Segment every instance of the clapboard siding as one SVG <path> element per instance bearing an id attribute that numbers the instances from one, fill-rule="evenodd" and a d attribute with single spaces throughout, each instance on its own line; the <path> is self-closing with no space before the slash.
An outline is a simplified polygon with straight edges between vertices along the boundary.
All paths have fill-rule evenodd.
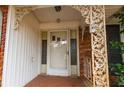
<path id="1" fill-rule="evenodd" d="M 3 73 L 7 76 L 5 78 L 4 76 L 4 81 L 3 86 L 23 86 L 29 82 L 29 81 L 33 79 L 38 75 L 39 53 L 39 42 L 40 38 L 39 29 L 39 24 L 35 18 L 32 14 L 30 14 L 25 16 L 20 25 L 20 27 L 18 31 L 14 31 L 12 27 L 13 27 L 13 23 L 12 23 L 10 32 L 9 37 L 9 42 L 8 55 L 6 65 L 7 63 L 6 69 L 6 73 Z M 14 14 L 12 17 L 12 20 L 14 20 Z M 11 11 L 14 12 L 14 11 L 15 10 Z"/>

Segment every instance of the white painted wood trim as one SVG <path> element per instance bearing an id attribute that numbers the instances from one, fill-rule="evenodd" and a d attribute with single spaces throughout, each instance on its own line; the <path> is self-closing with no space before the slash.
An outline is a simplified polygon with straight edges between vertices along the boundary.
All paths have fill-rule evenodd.
<path id="1" fill-rule="evenodd" d="M 76 29 L 76 40 L 77 40 L 77 65 L 76 66 L 77 69 L 76 69 L 76 73 L 78 76 L 80 76 L 80 63 L 79 63 L 79 32 L 78 29 Z M 69 75 L 71 75 L 72 73 L 71 71 L 72 71 L 72 66 L 71 66 L 71 51 L 70 51 L 70 45 L 68 46 L 69 47 L 69 61 L 70 63 L 69 64 L 70 64 L 70 66 L 69 67 L 71 68 L 69 69 Z M 41 66 L 41 73 L 43 73 L 42 71 L 42 66 Z M 70 35 L 68 36 L 69 37 L 69 42 L 70 42 Z M 58 31 L 58 30 L 51 30 L 51 31 Z M 47 64 L 45 68 L 47 69 Z M 47 73 L 47 70 L 46 70 L 46 72 L 44 72 L 44 73 Z M 69 33 L 70 34 L 70 30 L 68 31 Z M 48 35 L 48 31 L 46 31 Z M 47 40 L 48 40 L 48 36 L 47 36 Z M 48 61 L 48 58 L 47 58 L 47 61 Z M 63 31 L 62 29 L 61 31 Z M 41 40 L 42 43 L 42 40 Z M 42 48 L 42 45 L 41 48 Z M 47 49 L 48 50 L 48 48 Z M 43 67 L 44 68 L 44 66 Z M 59 30 L 60 31 L 60 30 Z M 41 38 L 42 39 L 42 38 Z M 48 43 L 47 44 L 48 44 Z M 70 43 L 69 44 L 70 44 Z M 48 51 L 47 52 L 48 52 Z M 47 56 L 48 57 L 48 56 Z M 41 64 L 42 65 L 42 64 Z"/>
<path id="2" fill-rule="evenodd" d="M 38 74 L 42 73 L 41 72 L 41 66 L 42 56 L 41 58 L 42 54 L 42 40 L 40 39 L 42 39 L 41 35 L 41 31 L 39 29 L 39 40 L 38 45 L 39 43 L 38 56 Z"/>
<path id="3" fill-rule="evenodd" d="M 41 67 L 41 74 L 46 74 L 47 70 L 47 65 L 46 64 L 42 64 Z"/>
<path id="4" fill-rule="evenodd" d="M 50 61 L 50 46 L 49 45 L 50 41 L 50 37 L 48 36 L 50 36 L 50 32 L 47 32 L 47 61 L 46 66 L 47 64 L 47 70 L 46 74 L 48 75 L 49 74 L 48 71 L 49 67 L 50 63 L 49 65 Z"/>
<path id="5" fill-rule="evenodd" d="M 77 75 L 80 76 L 80 61 L 79 57 L 80 59 L 79 54 L 79 30 L 77 29 L 76 33 L 77 31 Z"/>
<path id="6" fill-rule="evenodd" d="M 48 31 L 57 29 L 62 30 L 60 29 L 65 29 L 66 30 L 70 28 L 73 29 L 77 28 L 80 24 L 80 22 L 78 21 L 69 21 L 65 22 L 67 21 L 63 22 L 65 21 L 59 23 L 59 24 L 55 22 L 45 23 L 41 23 L 40 25 L 40 29 L 43 30 L 47 30 Z"/>
<path id="7" fill-rule="evenodd" d="M 41 50 L 41 62 L 40 67 L 41 65 L 40 70 L 40 74 L 47 74 L 47 65 L 47 61 L 46 64 L 42 64 L 42 49 L 43 51 L 42 46 L 42 42 L 43 40 L 47 40 L 47 51 L 46 51 L 48 55 L 48 31 L 42 31 L 41 29 L 41 48 L 40 46 Z M 43 34 L 42 32 L 46 32 L 47 34 L 46 38 L 47 37 L 46 39 L 43 39 L 42 35 L 43 37 L 42 33 Z M 48 57 L 46 58 L 47 60 L 48 62 Z M 44 70 L 45 68 L 46 70 Z"/>
<path id="8" fill-rule="evenodd" d="M 68 60 L 69 64 L 68 62 L 68 68 L 69 76 L 71 76 L 71 54 L 70 47 L 71 49 L 70 45 L 71 47 L 70 42 L 70 30 L 67 31 L 68 35 L 67 34 L 68 42 L 68 47 L 67 45 L 69 54 L 68 56 Z"/>
<path id="9" fill-rule="evenodd" d="M 41 45 L 40 49 L 41 47 L 41 58 L 40 71 L 40 75 L 42 72 L 42 64 L 43 66 L 42 61 L 42 31 L 39 32 L 41 32 L 40 37 L 41 43 L 40 41 Z"/>

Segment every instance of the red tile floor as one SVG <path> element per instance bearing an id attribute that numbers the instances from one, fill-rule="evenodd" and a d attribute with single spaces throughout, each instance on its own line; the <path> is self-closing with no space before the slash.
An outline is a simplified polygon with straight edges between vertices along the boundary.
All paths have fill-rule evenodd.
<path id="1" fill-rule="evenodd" d="M 33 80 L 26 85 L 25 87 L 83 87 L 84 86 L 83 82 L 80 78 L 76 77 L 67 77 L 53 76 L 48 76 L 40 75 L 38 76 Z"/>

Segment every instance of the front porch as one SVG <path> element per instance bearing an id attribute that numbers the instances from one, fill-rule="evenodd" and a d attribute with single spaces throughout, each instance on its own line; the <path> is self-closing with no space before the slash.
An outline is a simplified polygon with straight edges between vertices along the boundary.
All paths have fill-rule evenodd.
<path id="1" fill-rule="evenodd" d="M 121 8 L 121 6 L 114 6 L 114 11 L 112 6 L 85 6 L 81 6 L 58 6 L 60 7 L 52 6 L 11 6 L 9 8 L 8 21 L 6 41 L 2 42 L 2 46 L 5 47 L 4 58 L 1 62 L 3 63 L 3 68 L 1 65 L 1 75 L 0 75 L 2 82 L 2 86 L 24 86 L 28 87 L 35 86 L 39 87 L 41 86 L 45 87 L 46 86 L 53 86 L 51 87 L 58 86 L 74 86 L 78 87 L 82 86 L 100 86 L 104 87 L 109 86 L 108 60 L 107 51 L 106 28 L 106 23 L 112 22 L 108 20 L 115 12 Z M 48 75 L 56 75 L 54 76 L 40 76 L 41 73 Z M 2 47 L 2 50 L 0 57 L 2 56 L 4 51 Z M 107 22 L 104 22 L 106 18 Z M 5 35 L 2 35 L 4 39 Z M 63 77 L 57 77 L 61 75 Z M 107 15 L 105 15 L 105 10 L 106 12 Z M 110 9 L 112 11 L 110 14 Z M 35 79 L 32 81 L 30 80 Z"/>
<path id="2" fill-rule="evenodd" d="M 40 75 L 38 76 L 26 85 L 25 87 L 84 87 L 84 84 L 82 80 L 78 77 L 67 77 L 53 76 Z"/>

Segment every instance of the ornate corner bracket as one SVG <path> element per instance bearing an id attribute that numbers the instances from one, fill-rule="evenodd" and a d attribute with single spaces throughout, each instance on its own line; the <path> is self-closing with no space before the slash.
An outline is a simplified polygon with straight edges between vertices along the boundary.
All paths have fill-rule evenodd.
<path id="1" fill-rule="evenodd" d="M 71 7 L 75 9 L 81 13 L 81 14 L 85 19 L 85 23 L 91 25 L 92 29 L 92 30 L 89 31 L 92 33 L 97 31 L 101 31 L 99 30 L 102 29 L 104 24 L 103 23 L 103 22 L 105 15 L 104 9 L 102 5 L 72 5 Z"/>
<path id="2" fill-rule="evenodd" d="M 17 30 L 18 29 L 21 22 L 24 16 L 32 11 L 34 9 L 31 7 L 15 7 L 15 17 L 14 30 Z"/>
<path id="3" fill-rule="evenodd" d="M 86 24 L 90 24 L 90 7 L 92 6 L 86 5 L 72 5 L 71 7 L 75 9 L 81 13 L 82 17 L 86 18 L 85 19 Z"/>

